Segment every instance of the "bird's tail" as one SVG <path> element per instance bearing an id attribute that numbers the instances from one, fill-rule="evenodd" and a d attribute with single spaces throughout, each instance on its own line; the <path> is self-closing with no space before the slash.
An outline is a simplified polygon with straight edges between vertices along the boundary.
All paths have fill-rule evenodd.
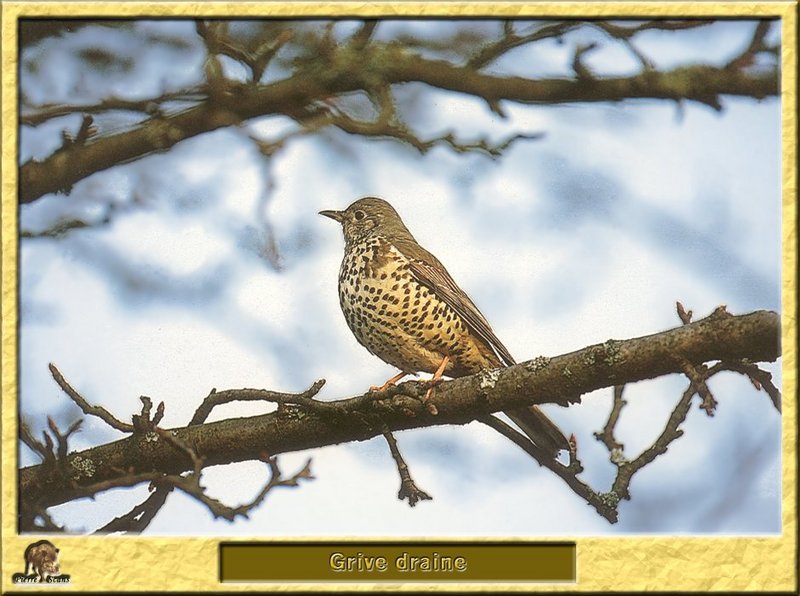
<path id="1" fill-rule="evenodd" d="M 560 429 L 536 406 L 510 411 L 505 413 L 514 423 L 518 425 L 534 444 L 548 452 L 554 459 L 560 450 L 569 450 L 569 442 Z"/>

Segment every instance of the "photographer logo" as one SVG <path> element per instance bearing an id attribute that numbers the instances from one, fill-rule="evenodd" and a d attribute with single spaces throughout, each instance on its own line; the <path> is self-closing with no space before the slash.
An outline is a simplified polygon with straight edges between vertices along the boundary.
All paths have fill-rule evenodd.
<path id="1" fill-rule="evenodd" d="M 24 573 L 15 573 L 12 577 L 13 583 L 18 584 L 36 583 L 61 584 L 68 584 L 71 576 L 61 573 L 59 562 L 59 555 L 60 549 L 56 548 L 54 544 L 47 540 L 41 540 L 31 544 L 25 549 L 24 556 L 25 569 Z"/>

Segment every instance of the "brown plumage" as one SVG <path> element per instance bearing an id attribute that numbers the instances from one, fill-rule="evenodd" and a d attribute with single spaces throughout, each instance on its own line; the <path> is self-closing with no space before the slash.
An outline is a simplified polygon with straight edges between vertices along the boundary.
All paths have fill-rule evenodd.
<path id="1" fill-rule="evenodd" d="M 372 353 L 407 374 L 418 372 L 434 373 L 434 380 L 443 374 L 454 378 L 473 374 L 485 369 L 515 364 L 513 357 L 494 333 L 485 317 L 464 291 L 459 287 L 438 259 L 417 243 L 392 206 L 381 198 L 367 197 L 356 201 L 343 211 L 323 211 L 319 213 L 342 224 L 345 240 L 345 252 L 339 275 L 339 300 L 347 323 L 357 340 Z M 505 413 L 538 445 L 554 455 L 560 449 L 568 449 L 568 443 L 562 432 L 535 406 Z M 402 374 L 383 385 L 393 384 Z"/>

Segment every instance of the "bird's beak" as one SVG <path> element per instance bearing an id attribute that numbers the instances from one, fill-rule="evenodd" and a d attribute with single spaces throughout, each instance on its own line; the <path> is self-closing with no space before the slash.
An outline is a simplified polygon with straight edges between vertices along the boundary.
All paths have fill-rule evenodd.
<path id="1" fill-rule="evenodd" d="M 332 219 L 340 223 L 341 223 L 344 217 L 344 213 L 342 211 L 328 210 L 324 210 L 319 212 L 319 214 Z"/>

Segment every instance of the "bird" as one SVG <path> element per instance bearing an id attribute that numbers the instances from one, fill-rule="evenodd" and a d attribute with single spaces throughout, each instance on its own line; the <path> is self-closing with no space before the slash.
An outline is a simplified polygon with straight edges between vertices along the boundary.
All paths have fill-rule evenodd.
<path id="1" fill-rule="evenodd" d="M 514 358 L 494 333 L 487 320 L 465 291 L 460 288 L 440 261 L 418 243 L 394 208 L 385 200 L 375 197 L 365 197 L 355 201 L 344 210 L 323 210 L 318 213 L 341 224 L 345 241 L 344 254 L 338 276 L 338 294 L 340 306 L 348 326 L 359 343 L 371 353 L 401 371 L 381 385 L 370 390 L 383 392 L 406 376 L 423 372 L 433 374 L 425 398 L 429 398 L 434 387 L 444 376 L 456 378 L 515 364 Z M 536 405 L 504 412 L 534 443 L 555 459 L 561 449 L 569 450 L 569 442 L 558 427 Z"/>

